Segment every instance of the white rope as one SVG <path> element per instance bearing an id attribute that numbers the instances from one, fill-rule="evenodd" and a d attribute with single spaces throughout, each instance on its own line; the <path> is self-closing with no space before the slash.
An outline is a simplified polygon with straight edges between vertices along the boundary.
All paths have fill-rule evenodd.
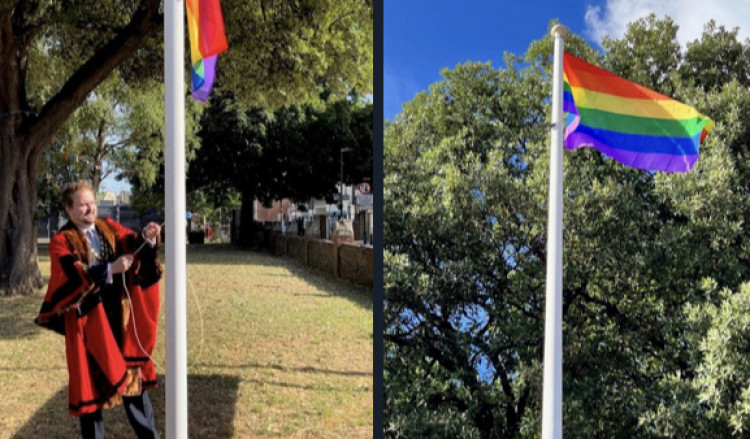
<path id="1" fill-rule="evenodd" d="M 132 320 L 134 332 L 138 345 L 143 353 L 156 365 L 156 362 L 151 355 L 147 352 L 143 346 L 138 333 L 134 310 L 131 297 L 129 291 L 127 287 L 127 283 L 125 275 L 127 271 L 127 270 L 121 272 L 122 276 L 122 281 L 128 300 L 130 311 L 130 316 Z M 144 242 L 133 252 L 133 256 L 137 255 L 140 251 L 148 242 L 144 237 Z M 160 228 L 166 224 L 164 223 L 160 224 Z"/>
<path id="2" fill-rule="evenodd" d="M 191 287 L 192 294 L 195 300 L 195 302 L 199 312 L 200 324 L 201 332 L 201 336 L 198 355 L 194 361 L 191 366 L 195 365 L 197 361 L 199 361 L 202 356 L 202 352 L 204 343 L 204 321 L 203 316 L 202 309 L 200 305 L 200 302 L 196 293 L 196 289 L 189 277 L 187 279 Z"/>
<path id="3" fill-rule="evenodd" d="M 153 358 L 145 349 L 142 344 L 138 333 L 134 310 L 130 294 L 126 284 L 125 272 L 121 272 L 122 276 L 123 286 L 125 290 L 126 294 L 128 298 L 128 302 L 130 309 L 130 316 L 133 323 L 133 327 L 136 338 L 138 345 L 143 353 L 156 365 L 156 362 Z"/>
<path id="4" fill-rule="evenodd" d="M 132 302 L 130 294 L 126 285 L 125 272 L 122 272 L 123 284 L 128 300 L 131 313 L 130 313 L 133 323 L 134 332 L 138 345 L 143 353 L 156 365 L 156 362 L 153 358 L 145 349 L 142 344 L 138 334 Z M 199 361 L 202 356 L 202 352 L 205 338 L 204 331 L 204 320 L 201 305 L 196 293 L 196 289 L 191 280 L 187 279 L 190 284 L 192 294 L 199 312 L 200 325 L 201 331 L 201 336 L 198 355 L 195 361 Z M 194 361 L 192 365 L 196 364 Z"/>
<path id="5" fill-rule="evenodd" d="M 134 332 L 138 345 L 143 353 L 156 365 L 156 362 L 150 354 L 145 349 L 142 344 L 139 336 L 135 319 L 135 315 L 130 294 L 126 284 L 127 284 L 125 276 L 126 270 L 120 274 L 122 274 L 123 286 L 127 296 L 130 309 L 130 313 L 133 323 Z M 201 337 L 199 347 L 199 352 L 196 361 L 197 361 L 201 358 L 205 338 L 204 333 L 204 320 L 201 305 L 196 293 L 196 289 L 189 277 L 187 279 L 191 287 L 191 291 L 199 313 L 201 333 Z M 133 255 L 134 256 L 144 247 L 147 241 L 137 248 Z M 163 227 L 164 223 L 160 226 Z"/>

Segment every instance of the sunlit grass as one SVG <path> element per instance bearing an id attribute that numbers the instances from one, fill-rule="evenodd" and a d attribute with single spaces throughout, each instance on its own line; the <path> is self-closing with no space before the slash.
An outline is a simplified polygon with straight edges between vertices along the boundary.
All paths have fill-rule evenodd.
<path id="1" fill-rule="evenodd" d="M 190 438 L 239 438 L 274 437 L 308 438 L 363 438 L 372 436 L 372 298 L 368 291 L 326 277 L 289 260 L 261 253 L 241 252 L 222 245 L 188 246 L 188 293 L 187 297 L 189 409 Z M 67 415 L 67 376 L 63 337 L 32 325 L 43 296 L 39 294 L 31 297 L 0 298 L 0 438 L 79 438 L 77 419 Z M 164 434 L 165 302 L 163 297 L 159 341 L 155 354 L 161 387 L 150 392 L 157 411 L 157 423 Z M 108 438 L 125 438 L 133 436 L 122 408 L 104 411 Z M 49 263 L 45 249 L 40 249 L 42 272 L 48 277 Z"/>

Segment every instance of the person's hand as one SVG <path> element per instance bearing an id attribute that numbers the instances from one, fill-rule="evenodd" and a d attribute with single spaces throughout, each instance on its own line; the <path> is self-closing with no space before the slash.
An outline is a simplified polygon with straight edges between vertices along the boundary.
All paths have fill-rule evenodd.
<path id="1" fill-rule="evenodd" d="M 123 255 L 113 262 L 111 268 L 113 274 L 118 274 L 126 271 L 132 266 L 133 262 L 133 255 Z"/>
<path id="2" fill-rule="evenodd" d="M 160 233 L 161 227 L 157 224 L 153 222 L 150 222 L 144 227 L 143 232 L 144 238 L 150 241 L 156 240 Z"/>

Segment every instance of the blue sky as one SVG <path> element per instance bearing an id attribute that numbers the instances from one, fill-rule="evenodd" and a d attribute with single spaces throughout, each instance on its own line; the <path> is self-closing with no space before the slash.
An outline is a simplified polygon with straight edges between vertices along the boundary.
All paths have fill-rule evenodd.
<path id="1" fill-rule="evenodd" d="M 654 12 L 658 17 L 669 16 L 681 27 L 677 38 L 683 43 L 699 38 L 707 19 L 712 18 L 728 28 L 740 27 L 741 39 L 750 37 L 750 0 L 485 0 L 384 0 L 384 63 L 373 67 L 384 69 L 384 119 L 392 120 L 401 110 L 403 103 L 410 101 L 416 93 L 427 89 L 429 85 L 441 79 L 440 70 L 446 67 L 451 68 L 467 61 L 491 61 L 494 67 L 503 67 L 502 56 L 504 51 L 522 54 L 531 42 L 545 36 L 550 19 L 557 18 L 573 32 L 586 38 L 595 48 L 604 36 L 621 37 L 628 23 Z M 103 182 L 103 188 L 115 190 L 129 189 L 129 184 L 109 178 Z"/>
<path id="2" fill-rule="evenodd" d="M 103 180 L 100 185 L 100 190 L 103 191 L 111 190 L 118 194 L 122 191 L 131 192 L 131 186 L 128 180 L 118 181 L 115 179 L 115 175 L 119 172 L 113 172 L 109 177 Z"/>
<path id="3" fill-rule="evenodd" d="M 677 38 L 683 43 L 699 38 L 708 17 L 729 28 L 740 27 L 740 36 L 744 39 L 750 35 L 750 0 L 533 0 L 384 0 L 384 118 L 391 121 L 401 110 L 403 103 L 410 101 L 415 94 L 441 79 L 440 70 L 445 67 L 452 68 L 467 61 L 491 61 L 494 67 L 503 67 L 502 56 L 504 51 L 520 54 L 524 53 L 530 43 L 545 36 L 550 19 L 557 18 L 573 32 L 587 39 L 595 48 L 604 36 L 621 37 L 628 23 L 653 12 L 660 17 L 668 15 L 681 27 Z"/>

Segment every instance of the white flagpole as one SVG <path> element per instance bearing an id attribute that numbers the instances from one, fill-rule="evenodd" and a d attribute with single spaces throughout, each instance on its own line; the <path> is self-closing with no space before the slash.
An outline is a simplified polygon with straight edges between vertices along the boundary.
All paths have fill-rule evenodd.
<path id="1" fill-rule="evenodd" d="M 165 187 L 166 211 L 166 356 L 166 420 L 165 427 L 167 439 L 187 439 L 187 347 L 186 324 L 186 236 L 185 158 L 184 31 L 184 4 L 182 0 L 166 0 L 164 4 L 165 42 L 165 108 L 166 124 Z"/>
<path id="2" fill-rule="evenodd" d="M 563 55 L 563 40 L 567 31 L 564 26 L 558 24 L 552 28 L 551 33 L 554 38 L 554 60 L 553 73 L 551 147 L 548 209 L 548 225 L 545 322 L 542 422 L 542 439 L 562 439 L 562 287 L 563 173 L 562 145 L 563 141 L 563 73 L 562 69 Z"/>

